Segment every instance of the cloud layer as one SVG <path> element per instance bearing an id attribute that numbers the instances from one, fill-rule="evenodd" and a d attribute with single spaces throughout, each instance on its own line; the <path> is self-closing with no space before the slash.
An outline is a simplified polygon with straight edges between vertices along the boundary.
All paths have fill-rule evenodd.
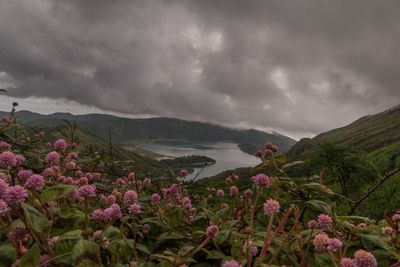
<path id="1" fill-rule="evenodd" d="M 297 0 L 243 1 L 237 0 L 147 1 L 117 0 L 40 0 L 0 0 L 0 86 L 11 88 L 8 95 L 24 98 L 31 96 L 70 100 L 105 110 L 133 114 L 150 114 L 221 123 L 226 125 L 255 127 L 283 132 L 293 136 L 316 133 L 343 125 L 363 115 L 376 112 L 400 103 L 400 19 L 398 12 L 400 5 L 399 1 L 349 0 Z"/>

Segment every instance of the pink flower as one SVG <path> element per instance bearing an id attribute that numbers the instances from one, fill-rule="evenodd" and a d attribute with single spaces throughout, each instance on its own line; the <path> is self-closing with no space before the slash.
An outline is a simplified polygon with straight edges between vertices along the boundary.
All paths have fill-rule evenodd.
<path id="1" fill-rule="evenodd" d="M 323 227 L 322 228 L 331 226 L 333 222 L 331 217 L 329 215 L 325 214 L 320 214 L 318 217 L 318 223 L 319 227 Z"/>
<path id="2" fill-rule="evenodd" d="M 250 242 L 247 246 L 246 243 L 243 247 L 243 253 L 246 254 L 247 254 L 247 247 L 248 245 L 248 249 L 251 256 L 254 257 L 256 256 L 258 252 L 258 248 L 252 244 L 252 241 L 250 241 Z"/>
<path id="3" fill-rule="evenodd" d="M 143 180 L 143 186 L 147 186 L 151 185 L 151 179 L 147 177 Z"/>
<path id="4" fill-rule="evenodd" d="M 2 199 L 0 199 L 0 217 L 7 215 L 9 211 L 9 207 L 6 202 Z"/>
<path id="5" fill-rule="evenodd" d="M 327 251 L 335 252 L 339 250 L 343 245 L 341 241 L 342 240 L 340 240 L 336 238 L 332 238 L 330 239 L 329 240 L 327 246 Z"/>
<path id="6" fill-rule="evenodd" d="M 382 231 L 385 235 L 389 235 L 389 236 L 393 234 L 395 232 L 393 228 L 391 227 L 384 227 L 383 226 Z"/>
<path id="7" fill-rule="evenodd" d="M 85 185 L 80 187 L 76 189 L 77 191 L 77 195 L 84 198 L 95 197 L 96 195 L 95 190 L 96 192 L 96 186 L 92 184 L 90 185 Z"/>
<path id="8" fill-rule="evenodd" d="M 188 171 L 184 169 L 180 170 L 180 176 L 182 177 L 186 177 L 188 175 Z"/>
<path id="9" fill-rule="evenodd" d="M 393 221 L 396 222 L 400 221 L 400 213 L 397 213 L 393 215 L 392 218 Z"/>
<path id="10" fill-rule="evenodd" d="M 264 152 L 264 157 L 268 158 L 273 156 L 273 151 L 270 149 L 265 149 Z"/>
<path id="11" fill-rule="evenodd" d="M 35 174 L 33 174 L 27 179 L 24 186 L 29 189 L 33 189 L 39 191 L 43 189 L 44 185 L 44 181 L 43 176 Z"/>
<path id="12" fill-rule="evenodd" d="M 65 177 L 61 182 L 68 185 L 72 185 L 76 183 L 75 182 L 73 178 L 71 177 Z M 62 177 L 61 175 L 60 177 Z"/>
<path id="13" fill-rule="evenodd" d="M 220 189 L 218 191 L 217 189 L 216 195 L 220 197 L 224 196 L 224 190 Z"/>
<path id="14" fill-rule="evenodd" d="M 19 226 L 18 226 L 15 228 L 10 230 L 7 234 L 8 239 L 11 241 L 19 241 L 23 242 L 27 241 L 29 236 L 29 232 L 26 228 Z"/>
<path id="15" fill-rule="evenodd" d="M 252 190 L 248 189 L 246 189 L 243 194 L 244 194 L 244 197 L 248 199 L 251 198 L 252 194 L 253 194 Z"/>
<path id="16" fill-rule="evenodd" d="M 206 230 L 206 234 L 207 238 L 212 239 L 214 239 L 217 235 L 219 231 L 219 230 L 218 226 L 214 225 L 209 225 L 211 226 L 208 226 Z"/>
<path id="17" fill-rule="evenodd" d="M 4 197 L 3 196 L 6 190 L 9 186 L 7 182 L 5 180 L 1 179 L 0 180 L 0 197 Z"/>
<path id="18" fill-rule="evenodd" d="M 269 177 L 264 174 L 257 174 L 257 175 L 252 177 L 252 179 L 255 185 L 259 186 L 263 186 L 266 187 L 270 186 L 271 182 Z"/>
<path id="19" fill-rule="evenodd" d="M 377 267 L 377 262 L 375 258 L 371 253 L 361 249 L 357 251 L 356 251 L 354 255 L 354 262 L 356 263 L 357 267 Z"/>
<path id="20" fill-rule="evenodd" d="M 230 261 L 225 261 L 222 266 L 223 267 L 242 267 L 237 261 L 233 260 L 228 260 Z"/>
<path id="21" fill-rule="evenodd" d="M 77 152 L 73 151 L 74 152 L 70 152 L 67 156 L 67 158 L 72 159 L 77 159 L 78 157 L 78 156 Z"/>
<path id="22" fill-rule="evenodd" d="M 63 139 L 57 139 L 59 140 L 55 141 L 54 145 L 53 145 L 55 149 L 60 150 L 65 150 L 68 146 L 67 142 Z"/>
<path id="23" fill-rule="evenodd" d="M 0 180 L 7 181 L 8 181 L 8 176 L 4 173 L 0 172 Z"/>
<path id="24" fill-rule="evenodd" d="M 139 203 L 133 203 L 129 208 L 129 210 L 128 208 L 129 213 L 136 215 L 140 214 L 141 212 L 141 207 Z"/>
<path id="25" fill-rule="evenodd" d="M 0 154 L 0 167 L 5 168 L 7 168 L 6 169 L 16 165 L 17 162 L 16 157 L 14 153 L 10 151 L 5 151 Z"/>
<path id="26" fill-rule="evenodd" d="M 53 152 L 49 152 L 45 158 L 46 162 L 49 164 L 53 165 L 57 165 L 59 163 L 60 157 L 59 153 L 55 151 L 51 151 Z"/>
<path id="27" fill-rule="evenodd" d="M 328 243 L 329 245 L 329 240 L 330 240 L 327 234 L 323 232 L 320 233 L 314 236 L 313 243 L 315 251 L 320 252 L 325 252 L 327 249 Z"/>
<path id="28" fill-rule="evenodd" d="M 313 229 L 318 228 L 318 222 L 315 220 L 311 220 L 307 223 L 307 227 Z"/>
<path id="29" fill-rule="evenodd" d="M 144 224 L 142 228 L 143 232 L 143 234 L 147 235 L 148 234 L 150 233 L 151 228 L 149 224 Z"/>
<path id="30" fill-rule="evenodd" d="M 265 215 L 269 216 L 273 214 L 274 213 L 279 213 L 280 207 L 280 206 L 279 202 L 273 199 L 270 199 L 265 202 L 267 203 L 264 203 L 263 207 Z"/>
<path id="31" fill-rule="evenodd" d="M 74 170 L 76 167 L 76 163 L 72 161 L 68 161 L 70 162 L 67 162 L 66 167 L 68 170 Z"/>
<path id="32" fill-rule="evenodd" d="M 357 267 L 356 263 L 352 259 L 344 257 L 344 259 L 343 257 L 340 263 L 340 267 Z"/>
<path id="33" fill-rule="evenodd" d="M 98 221 L 102 221 L 105 222 L 109 220 L 109 216 L 106 213 L 100 209 L 95 209 L 97 210 L 94 210 L 91 216 L 92 220 Z"/>
<path id="34" fill-rule="evenodd" d="M 130 172 L 128 175 L 128 179 L 131 181 L 135 181 L 136 177 L 134 172 Z"/>
<path id="35" fill-rule="evenodd" d="M 27 170 L 23 169 L 19 171 L 17 175 L 17 178 L 20 183 L 24 183 L 33 173 L 31 170 Z"/>
<path id="36" fill-rule="evenodd" d="M 124 195 L 123 200 L 126 205 L 130 205 L 137 201 L 138 196 L 136 192 L 132 190 L 128 190 Z"/>
<path id="37" fill-rule="evenodd" d="M 53 167 L 46 168 L 42 173 L 42 175 L 46 177 L 47 176 L 51 176 L 55 174 L 56 174 L 57 170 L 58 172 L 58 167 L 56 166 L 51 166 Z"/>
<path id="38" fill-rule="evenodd" d="M 161 196 L 159 194 L 155 193 L 153 195 L 152 193 L 151 200 L 153 202 L 159 202 L 161 200 Z"/>
<path id="39" fill-rule="evenodd" d="M 0 150 L 5 151 L 10 149 L 11 147 L 11 145 L 3 141 L 0 141 Z"/>
<path id="40" fill-rule="evenodd" d="M 104 210 L 104 213 L 111 219 L 121 219 L 122 217 L 122 213 L 119 205 L 115 203 L 108 208 Z"/>
<path id="41" fill-rule="evenodd" d="M 239 190 L 237 186 L 234 185 L 230 187 L 230 195 L 234 197 L 235 196 L 237 196 L 239 194 Z"/>
<path id="42" fill-rule="evenodd" d="M 16 164 L 17 166 L 21 166 L 25 161 L 26 160 L 24 156 L 22 155 L 16 155 Z"/>
<path id="43" fill-rule="evenodd" d="M 118 178 L 116 181 L 116 185 L 119 186 L 123 186 L 127 184 L 125 183 L 127 183 L 125 179 L 121 178 Z"/>
<path id="44" fill-rule="evenodd" d="M 4 193 L 4 198 L 7 203 L 11 205 L 12 204 L 17 204 L 25 202 L 26 198 L 27 198 L 28 194 L 27 190 L 23 187 L 18 185 L 14 186 L 11 186 L 6 189 Z"/>
<path id="45" fill-rule="evenodd" d="M 116 196 L 111 194 L 111 196 L 110 194 L 107 198 L 107 202 L 110 206 L 111 205 L 115 203 L 117 199 L 116 200 Z"/>
<path id="46" fill-rule="evenodd" d="M 263 151 L 261 150 L 257 150 L 255 154 L 256 157 L 262 157 L 263 155 Z"/>

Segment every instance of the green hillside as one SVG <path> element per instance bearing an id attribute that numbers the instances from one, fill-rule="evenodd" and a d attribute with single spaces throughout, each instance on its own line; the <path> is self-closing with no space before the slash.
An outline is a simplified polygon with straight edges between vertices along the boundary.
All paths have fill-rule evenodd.
<path id="1" fill-rule="evenodd" d="M 123 144 L 135 140 L 143 140 L 176 139 L 191 141 L 226 142 L 231 142 L 238 143 L 241 149 L 245 152 L 252 154 L 261 146 L 266 142 L 270 141 L 279 146 L 282 152 L 287 151 L 296 141 L 290 138 L 280 134 L 272 134 L 252 129 L 244 130 L 225 127 L 208 123 L 195 122 L 163 117 L 156 118 L 136 119 L 124 118 L 108 115 L 99 114 L 77 115 L 73 115 L 69 113 L 56 113 L 48 115 L 43 115 L 27 111 L 21 111 L 16 113 L 20 121 L 38 126 L 56 126 L 61 124 L 63 120 L 75 121 L 80 127 L 88 132 L 104 139 L 108 139 L 109 131 L 111 127 L 112 138 L 115 143 Z"/>
<path id="2" fill-rule="evenodd" d="M 363 117 L 344 127 L 332 130 L 318 135 L 312 139 L 308 138 L 302 139 L 291 148 L 286 154 L 289 160 L 301 160 L 306 158 L 318 148 L 318 144 L 328 141 L 342 144 L 359 149 L 360 150 L 369 153 L 393 144 L 400 142 L 400 106 L 397 106 L 380 113 Z"/>

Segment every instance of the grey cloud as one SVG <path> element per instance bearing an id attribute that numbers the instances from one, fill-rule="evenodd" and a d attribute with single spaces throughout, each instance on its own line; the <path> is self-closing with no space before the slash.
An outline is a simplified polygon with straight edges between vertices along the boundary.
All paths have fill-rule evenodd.
<path id="1" fill-rule="evenodd" d="M 302 133 L 315 133 L 343 125 L 367 113 L 373 113 L 397 104 L 400 98 L 400 60 L 400 20 L 397 13 L 400 7 L 399 1 L 345 0 L 330 1 L 326 0 L 305 1 L 273 0 L 269 1 L 211 0 L 164 1 L 52 0 L 33 1 L 25 0 L 0 0 L 0 70 L 16 81 L 16 88 L 10 89 L 10 94 L 19 97 L 33 96 L 72 100 L 106 110 L 136 114 L 142 113 L 177 117 L 233 125 L 241 125 L 275 130 L 298 136 Z"/>

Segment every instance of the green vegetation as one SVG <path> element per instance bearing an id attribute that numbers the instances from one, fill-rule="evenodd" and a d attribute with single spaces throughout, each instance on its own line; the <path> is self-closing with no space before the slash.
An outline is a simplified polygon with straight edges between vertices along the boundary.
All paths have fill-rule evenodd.
<path id="1" fill-rule="evenodd" d="M 124 144 L 132 141 L 149 140 L 183 140 L 199 142 L 231 142 L 238 143 L 245 152 L 252 154 L 256 152 L 255 148 L 263 145 L 268 141 L 273 142 L 280 147 L 281 152 L 287 151 L 296 141 L 286 136 L 275 134 L 271 134 L 256 130 L 242 130 L 219 126 L 207 123 L 195 122 L 169 118 L 130 119 L 117 117 L 109 115 L 94 114 L 84 115 L 74 115 L 67 113 L 57 113 L 49 115 L 43 115 L 26 111 L 22 111 L 15 113 L 19 121 L 26 123 L 32 126 L 44 126 L 51 127 L 63 124 L 63 120 L 67 120 L 72 122 L 76 122 L 78 126 L 84 130 L 105 140 L 108 140 L 110 127 L 113 143 Z M 4 112 L 0 112 L 0 116 L 8 114 Z"/>

